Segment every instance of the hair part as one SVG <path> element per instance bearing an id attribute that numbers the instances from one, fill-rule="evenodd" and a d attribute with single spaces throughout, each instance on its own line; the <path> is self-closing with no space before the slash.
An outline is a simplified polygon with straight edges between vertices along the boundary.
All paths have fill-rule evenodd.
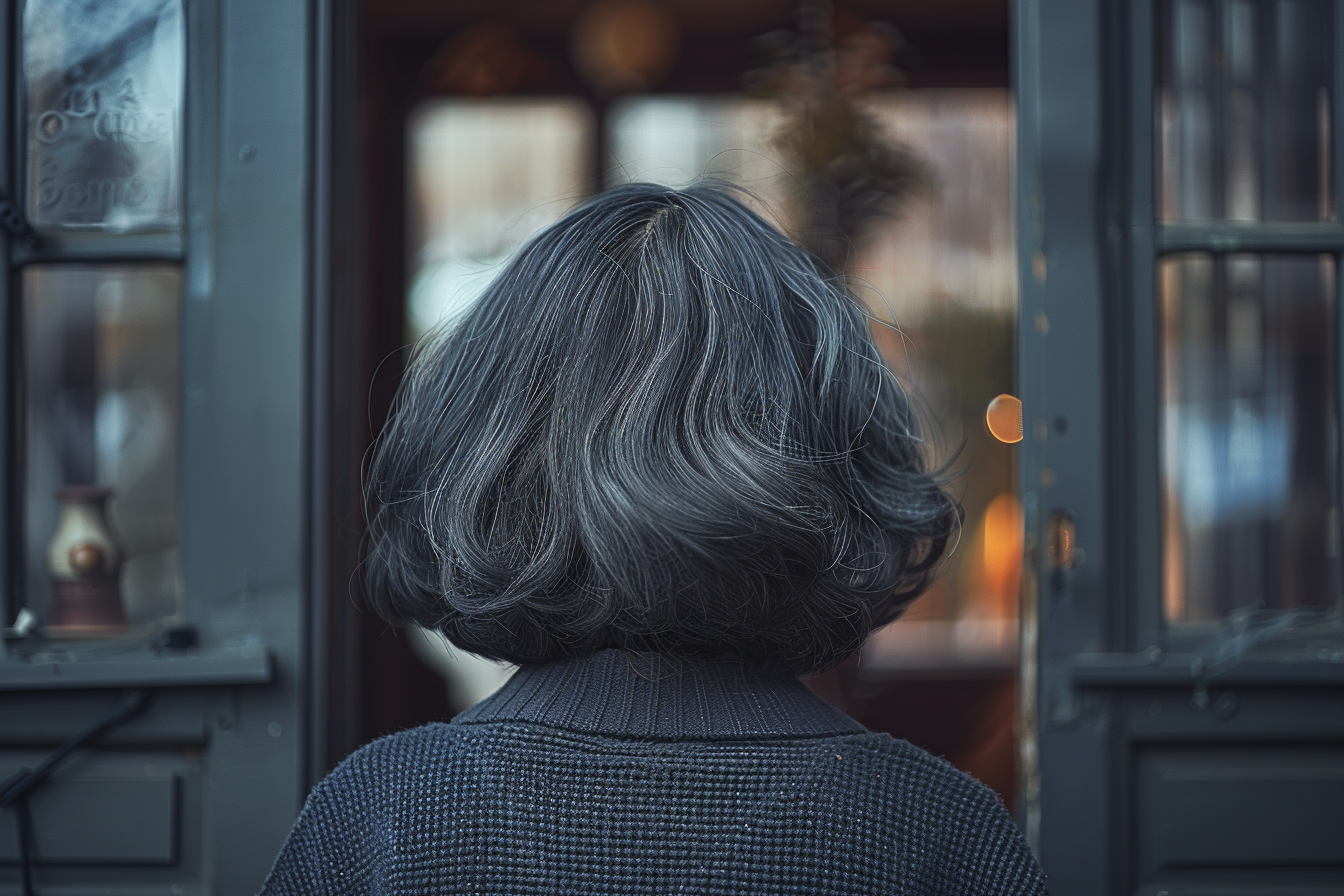
<path id="1" fill-rule="evenodd" d="M 521 664 L 585 655 L 610 646 L 673 656 L 731 658 L 755 667 L 804 672 L 828 668 L 859 648 L 872 629 L 893 619 L 927 587 L 961 512 L 928 466 L 909 398 L 880 357 L 859 304 L 804 252 L 723 190 L 703 185 L 683 190 L 633 183 L 598 196 L 528 242 L 463 316 L 429 334 L 416 348 L 373 457 L 368 480 L 367 590 L 373 606 L 389 620 L 438 630 L 462 650 Z"/>

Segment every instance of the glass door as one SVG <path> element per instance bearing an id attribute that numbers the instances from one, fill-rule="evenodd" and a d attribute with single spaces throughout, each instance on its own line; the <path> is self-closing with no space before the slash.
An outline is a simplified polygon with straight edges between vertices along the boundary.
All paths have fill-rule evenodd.
<path id="1" fill-rule="evenodd" d="M 1024 670 L 1024 819 L 1056 893 L 1303 893 L 1344 886 L 1344 788 L 1344 629 L 1340 624 L 1340 266 L 1344 229 L 1339 223 L 1344 12 L 1337 0 L 1129 0 L 1119 3 L 1024 0 L 1017 7 L 1022 318 L 1018 352 L 1026 420 L 1021 472 L 1028 523 L 1024 641 L 1035 660 Z"/>

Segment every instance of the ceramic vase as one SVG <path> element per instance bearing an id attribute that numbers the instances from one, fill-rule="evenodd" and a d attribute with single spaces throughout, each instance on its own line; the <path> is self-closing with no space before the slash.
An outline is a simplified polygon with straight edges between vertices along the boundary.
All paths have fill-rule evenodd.
<path id="1" fill-rule="evenodd" d="M 107 522 L 106 507 L 112 489 L 90 486 L 72 486 L 59 489 L 55 494 L 60 506 L 59 520 L 47 550 L 47 567 L 52 587 L 52 611 L 50 625 L 57 628 L 84 629 L 124 626 L 126 621 L 119 584 L 123 555 Z"/>

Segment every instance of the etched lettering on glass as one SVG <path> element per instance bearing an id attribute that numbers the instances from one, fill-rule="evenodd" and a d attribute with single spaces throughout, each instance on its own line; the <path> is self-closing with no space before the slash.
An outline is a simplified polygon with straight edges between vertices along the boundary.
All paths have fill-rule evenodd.
<path id="1" fill-rule="evenodd" d="M 174 229 L 179 225 L 181 133 L 184 41 L 180 0 L 126 0 L 114 4 L 90 0 L 27 0 L 23 20 L 28 136 L 28 217 L 35 227 L 47 229 L 86 229 L 119 232 Z"/>

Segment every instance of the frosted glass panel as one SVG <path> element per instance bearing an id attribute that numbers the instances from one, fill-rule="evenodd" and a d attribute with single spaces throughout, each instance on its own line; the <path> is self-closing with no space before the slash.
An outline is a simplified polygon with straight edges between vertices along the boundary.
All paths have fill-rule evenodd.
<path id="1" fill-rule="evenodd" d="M 26 577 L 29 602 L 48 623 L 72 628 L 153 622 L 178 613 L 179 591 L 177 514 L 179 321 L 180 270 L 169 265 L 30 265 L 23 272 L 26 447 L 25 462 L 27 560 Z"/>
<path id="2" fill-rule="evenodd" d="M 38 229 L 80 229 L 119 232 L 175 229 L 179 224 L 184 39 L 181 0 L 26 0 L 23 12 L 23 69 L 26 82 L 27 210 L 29 221 Z"/>
<path id="3" fill-rule="evenodd" d="M 1332 256 L 1192 255 L 1168 257 L 1160 266 L 1162 329 L 1165 357 L 1163 375 L 1164 599 L 1169 622 L 1213 621 L 1242 611 L 1332 607 L 1336 599 L 1339 531 L 1336 491 L 1337 447 L 1334 264 Z"/>

